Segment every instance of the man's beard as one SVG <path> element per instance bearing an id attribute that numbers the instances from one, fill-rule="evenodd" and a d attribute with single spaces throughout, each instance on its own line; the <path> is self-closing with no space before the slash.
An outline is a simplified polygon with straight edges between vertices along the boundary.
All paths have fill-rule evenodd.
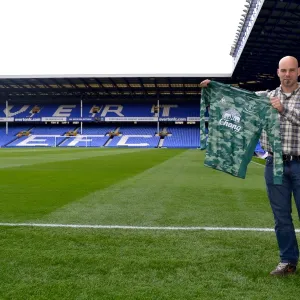
<path id="1" fill-rule="evenodd" d="M 293 83 L 291 79 L 284 79 L 283 81 L 283 85 L 288 86 L 294 85 L 293 84 Z"/>

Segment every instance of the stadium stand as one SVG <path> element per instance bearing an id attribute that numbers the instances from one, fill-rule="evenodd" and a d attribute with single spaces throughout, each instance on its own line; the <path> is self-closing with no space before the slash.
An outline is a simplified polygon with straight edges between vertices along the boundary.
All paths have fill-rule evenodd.
<path id="1" fill-rule="evenodd" d="M 123 133 L 121 134 L 132 135 L 155 135 L 157 130 L 157 127 L 153 125 L 147 126 L 139 126 L 141 125 L 134 126 L 122 125 L 119 131 Z"/>
<path id="2" fill-rule="evenodd" d="M 36 126 L 31 129 L 31 134 L 38 135 L 61 135 L 65 134 L 70 131 L 77 130 L 75 129 L 79 127 L 74 125 L 72 126 L 66 126 L 56 125 L 54 126 Z"/>
<path id="3" fill-rule="evenodd" d="M 98 124 L 97 126 L 89 125 L 88 127 L 84 126 L 82 131 L 82 135 L 105 135 L 112 131 L 114 131 L 116 128 L 117 127 L 113 125 L 107 126 L 101 126 L 101 128 Z"/>
<path id="4" fill-rule="evenodd" d="M 195 148 L 199 147 L 200 143 L 200 136 L 199 127 L 197 126 L 186 126 L 182 127 L 176 126 L 171 126 L 167 128 L 168 134 L 164 139 L 164 141 L 162 145 L 163 147 L 172 148 Z"/>

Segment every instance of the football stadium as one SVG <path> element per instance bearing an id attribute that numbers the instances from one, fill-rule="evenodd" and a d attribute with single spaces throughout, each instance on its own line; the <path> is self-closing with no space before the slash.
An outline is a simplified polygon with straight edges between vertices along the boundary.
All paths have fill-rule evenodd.
<path id="1" fill-rule="evenodd" d="M 67 76 L 61 75 L 0 75 L 0 175 L 1 181 L 0 222 L 1 246 L 0 299 L 68 299 L 173 299 L 298 299 L 300 294 L 299 275 L 284 278 L 270 277 L 269 272 L 278 262 L 278 247 L 274 231 L 274 221 L 267 195 L 264 178 L 265 153 L 258 143 L 244 179 L 204 166 L 205 150 L 201 150 L 200 126 L 205 122 L 205 136 L 209 135 L 209 109 L 200 123 L 201 93 L 200 83 L 207 78 L 248 91 L 261 91 L 272 90 L 279 86 L 277 71 L 278 62 L 284 56 L 289 55 L 300 59 L 300 2 L 296 0 L 242 0 L 244 6 L 231 49 L 226 49 L 233 59 L 233 69 L 231 74 L 201 74 L 158 74 L 96 76 L 81 74 Z M 299 218 L 294 208 L 293 215 L 298 237 Z M 239 121 L 239 116 L 228 116 Z"/>

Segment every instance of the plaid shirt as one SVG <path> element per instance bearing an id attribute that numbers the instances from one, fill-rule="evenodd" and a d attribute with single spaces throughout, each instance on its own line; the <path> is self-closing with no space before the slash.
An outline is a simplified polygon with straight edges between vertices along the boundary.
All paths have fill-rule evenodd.
<path id="1" fill-rule="evenodd" d="M 280 127 L 282 148 L 283 154 L 291 155 L 300 156 L 300 83 L 298 83 L 298 88 L 292 92 L 290 96 L 286 96 L 282 91 L 281 86 L 272 91 L 267 94 L 268 97 L 278 97 L 283 105 L 285 110 L 279 115 L 280 121 Z M 265 151 L 272 152 L 272 149 L 270 145 L 265 131 L 263 131 L 260 140 L 261 145 Z"/>

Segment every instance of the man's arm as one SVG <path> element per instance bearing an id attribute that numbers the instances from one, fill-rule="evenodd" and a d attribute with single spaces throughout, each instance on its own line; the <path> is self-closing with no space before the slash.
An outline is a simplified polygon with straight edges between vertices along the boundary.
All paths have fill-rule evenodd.
<path id="1" fill-rule="evenodd" d="M 299 125 L 300 125 L 300 110 L 295 108 L 291 110 L 287 108 L 284 107 L 280 101 L 280 99 L 276 97 L 270 97 L 271 105 L 283 116 L 289 121 L 294 124 Z"/>

